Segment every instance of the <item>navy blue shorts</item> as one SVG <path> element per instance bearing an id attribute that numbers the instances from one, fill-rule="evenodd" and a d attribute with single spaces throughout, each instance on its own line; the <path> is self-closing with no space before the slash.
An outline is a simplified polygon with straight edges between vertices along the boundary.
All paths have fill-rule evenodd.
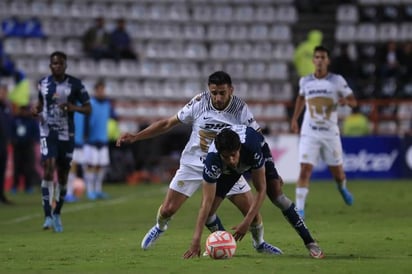
<path id="1" fill-rule="evenodd" d="M 57 134 L 51 134 L 48 136 L 42 136 L 40 139 L 40 145 L 41 157 L 42 161 L 50 158 L 54 158 L 56 160 L 56 164 L 60 167 L 69 169 L 71 164 L 75 144 L 73 138 L 67 141 L 58 140 Z"/>

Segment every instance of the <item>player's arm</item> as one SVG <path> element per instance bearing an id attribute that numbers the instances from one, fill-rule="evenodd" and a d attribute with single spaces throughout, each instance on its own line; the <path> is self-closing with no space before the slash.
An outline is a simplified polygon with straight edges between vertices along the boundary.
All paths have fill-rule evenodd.
<path id="1" fill-rule="evenodd" d="M 41 94 L 39 86 L 38 88 L 38 98 L 37 102 L 31 109 L 31 114 L 36 117 L 40 113 L 42 112 L 43 108 L 43 96 Z"/>
<path id="2" fill-rule="evenodd" d="M 204 226 L 206 222 L 213 203 L 215 197 L 216 187 L 216 183 L 209 183 L 203 180 L 202 187 L 202 200 L 198 215 L 194 233 L 193 235 L 191 244 L 189 250 L 186 251 L 182 257 L 186 259 L 200 256 L 201 248 L 201 238 Z"/>
<path id="3" fill-rule="evenodd" d="M 66 111 L 71 112 L 78 112 L 83 114 L 88 115 L 91 113 L 92 108 L 90 102 L 87 102 L 81 105 L 78 105 L 69 103 L 65 106 L 68 107 L 64 110 Z"/>
<path id="4" fill-rule="evenodd" d="M 357 106 L 358 104 L 356 99 L 354 95 L 352 94 L 349 95 L 345 97 L 340 98 L 339 100 L 339 104 L 342 105 L 347 105 L 351 107 L 352 108 Z"/>
<path id="5" fill-rule="evenodd" d="M 252 169 L 251 173 L 252 177 L 253 184 L 256 190 L 255 196 L 252 204 L 248 212 L 241 223 L 235 227 L 234 226 L 235 231 L 233 234 L 234 238 L 238 241 L 242 240 L 245 235 L 248 231 L 250 225 L 255 217 L 258 213 L 262 205 L 266 195 L 266 186 L 265 169 L 264 165 L 257 169 Z"/>
<path id="6" fill-rule="evenodd" d="M 136 133 L 125 133 L 120 136 L 117 140 L 116 145 L 120 146 L 123 144 L 127 144 L 135 142 L 141 140 L 149 139 L 165 133 L 169 131 L 180 123 L 180 121 L 177 117 L 177 114 L 172 116 L 155 122 L 150 125 L 144 129 Z"/>
<path id="7" fill-rule="evenodd" d="M 296 99 L 293 116 L 292 115 L 291 124 L 291 129 L 293 133 L 298 133 L 299 131 L 299 129 L 298 120 L 301 114 L 304 109 L 305 105 L 305 97 L 300 95 L 296 98 Z"/>

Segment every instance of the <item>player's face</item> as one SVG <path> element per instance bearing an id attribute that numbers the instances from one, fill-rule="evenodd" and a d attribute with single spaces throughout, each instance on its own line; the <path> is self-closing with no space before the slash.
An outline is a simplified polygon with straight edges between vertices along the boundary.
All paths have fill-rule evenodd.
<path id="1" fill-rule="evenodd" d="M 49 66 L 54 77 L 60 77 L 64 75 L 65 74 L 66 66 L 66 60 L 60 56 L 53 56 L 51 60 L 51 62 Z"/>
<path id="2" fill-rule="evenodd" d="M 103 85 L 98 85 L 95 90 L 95 94 L 94 94 L 97 99 L 104 99 L 105 97 L 105 86 Z"/>
<path id="3" fill-rule="evenodd" d="M 211 84 L 209 86 L 208 85 L 211 96 L 213 105 L 216 109 L 221 110 L 225 109 L 229 103 L 233 92 L 233 87 L 227 84 L 219 85 Z"/>
<path id="4" fill-rule="evenodd" d="M 220 153 L 221 158 L 226 165 L 232 168 L 236 168 L 238 166 L 240 157 L 240 149 L 233 151 L 224 151 Z"/>
<path id="5" fill-rule="evenodd" d="M 327 52 L 321 51 L 316 51 L 314 54 L 313 58 L 313 62 L 317 71 L 327 71 L 330 61 Z"/>

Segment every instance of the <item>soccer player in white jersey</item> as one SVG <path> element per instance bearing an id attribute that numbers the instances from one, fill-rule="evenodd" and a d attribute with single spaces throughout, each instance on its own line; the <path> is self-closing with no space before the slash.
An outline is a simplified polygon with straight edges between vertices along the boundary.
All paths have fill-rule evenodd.
<path id="1" fill-rule="evenodd" d="M 124 143 L 130 143 L 154 137 L 163 134 L 179 124 L 183 123 L 192 125 L 192 132 L 190 138 L 182 154 L 179 168 L 171 182 L 166 196 L 157 213 L 157 224 L 150 229 L 143 239 L 141 245 L 143 249 L 148 249 L 166 229 L 169 221 L 187 199 L 198 189 L 202 182 L 203 162 L 207 154 L 208 148 L 217 133 L 222 129 L 230 125 L 241 124 L 249 126 L 257 130 L 260 129 L 246 103 L 239 98 L 233 95 L 233 88 L 230 75 L 222 71 L 217 71 L 209 76 L 208 85 L 208 90 L 195 97 L 175 115 L 156 122 L 136 134 L 125 133 L 117 141 L 118 146 Z M 315 258 L 323 258 L 323 253 L 311 236 L 302 219 L 298 216 L 293 203 L 282 192 L 281 187 L 283 183 L 275 168 L 269 147 L 265 143 L 265 157 L 267 189 L 267 193 L 272 203 L 282 210 L 283 215 L 295 229 L 302 239 L 311 256 Z M 228 194 L 228 199 L 238 207 L 242 214 L 246 215 L 253 201 L 253 196 L 248 185 L 242 176 Z M 258 251 L 274 254 L 279 254 L 279 249 L 263 241 L 263 225 L 259 213 L 250 228 L 254 246 Z M 211 231 L 224 229 L 219 219 L 212 211 L 205 224 Z"/>
<path id="2" fill-rule="evenodd" d="M 183 123 L 192 125 L 192 132 L 189 140 L 181 155 L 180 166 L 172 180 L 165 198 L 157 213 L 157 223 L 150 229 L 142 240 L 141 247 L 146 250 L 160 237 L 168 227 L 168 224 L 172 217 L 189 197 L 198 189 L 202 181 L 203 163 L 209 147 L 217 133 L 222 129 L 232 124 L 243 124 L 259 130 L 259 127 L 245 102 L 233 95 L 233 88 L 230 75 L 221 70 L 210 75 L 208 83 L 209 90 L 196 96 L 173 116 L 156 122 L 136 134 L 125 133 L 118 140 L 116 144 L 129 143 L 150 138 L 164 133 L 176 126 Z M 242 176 L 228 194 L 229 199 L 235 204 L 244 215 L 248 212 L 253 199 L 250 186 Z M 256 251 L 279 255 L 279 249 L 263 241 L 263 226 L 260 214 L 258 214 L 251 226 L 252 235 Z M 213 213 L 208 219 L 206 224 L 210 230 L 224 230 L 219 218 Z"/>
<path id="3" fill-rule="evenodd" d="M 296 204 L 299 215 L 304 218 L 304 210 L 306 198 L 308 194 L 310 178 L 314 167 L 320 157 L 326 163 L 337 184 L 338 189 L 344 200 L 347 205 L 352 205 L 354 200 L 352 195 L 348 190 L 346 186 L 346 177 L 343 167 L 343 154 L 338 123 L 337 105 L 347 105 L 351 107 L 356 107 L 357 103 L 352 91 L 345 80 L 341 75 L 330 73 L 328 67 L 330 63 L 329 50 L 322 46 L 317 46 L 314 50 L 313 61 L 315 68 L 315 72 L 307 76 L 301 78 L 299 82 L 299 95 L 296 100 L 294 112 L 291 121 L 291 130 L 295 133 L 299 133 L 298 119 L 306 106 L 302 125 L 300 131 L 299 154 L 300 172 L 296 188 Z"/>

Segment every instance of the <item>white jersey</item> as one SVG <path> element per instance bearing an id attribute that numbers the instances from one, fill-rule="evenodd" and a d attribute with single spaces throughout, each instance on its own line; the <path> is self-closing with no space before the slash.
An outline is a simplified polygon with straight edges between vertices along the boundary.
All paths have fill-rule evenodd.
<path id="1" fill-rule="evenodd" d="M 301 78 L 299 84 L 299 95 L 305 97 L 306 107 L 301 131 L 301 135 L 327 138 L 340 135 L 338 124 L 338 115 L 337 111 L 338 101 L 340 97 L 346 97 L 353 93 L 345 80 L 341 75 L 330 73 L 326 77 L 319 79 L 312 74 Z"/>
<path id="2" fill-rule="evenodd" d="M 238 97 L 232 96 L 229 105 L 223 110 L 218 110 L 213 107 L 209 91 L 205 91 L 192 99 L 186 106 L 179 110 L 177 117 L 182 123 L 188 124 L 192 124 L 192 130 L 190 138 L 185 147 L 181 155 L 180 164 L 203 168 L 203 162 L 207 154 L 209 147 L 217 133 L 226 127 L 239 124 L 249 126 L 256 130 L 260 129 L 246 103 Z"/>

